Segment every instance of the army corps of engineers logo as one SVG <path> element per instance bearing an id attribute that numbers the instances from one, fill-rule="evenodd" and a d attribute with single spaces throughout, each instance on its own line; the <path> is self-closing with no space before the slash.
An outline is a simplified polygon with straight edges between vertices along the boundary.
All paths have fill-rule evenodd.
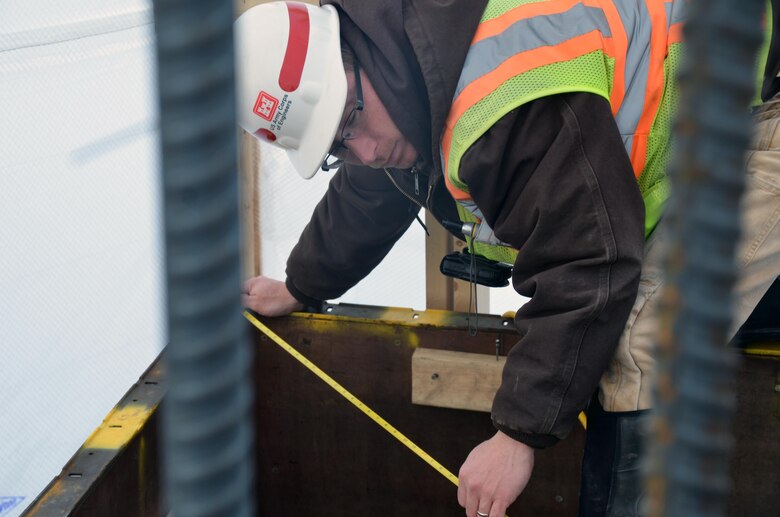
<path id="1" fill-rule="evenodd" d="M 276 98 L 261 90 L 254 106 L 253 112 L 262 118 L 271 121 L 273 118 L 279 102 Z"/>

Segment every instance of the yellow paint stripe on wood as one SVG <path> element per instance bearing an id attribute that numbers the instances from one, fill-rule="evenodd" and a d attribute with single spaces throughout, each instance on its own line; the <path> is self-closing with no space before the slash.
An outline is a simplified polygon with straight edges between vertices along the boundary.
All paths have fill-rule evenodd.
<path id="1" fill-rule="evenodd" d="M 753 343 L 744 347 L 743 353 L 753 356 L 772 357 L 780 357 L 780 342 L 762 342 L 758 343 Z"/>
<path id="2" fill-rule="evenodd" d="M 156 408 L 138 404 L 131 404 L 123 407 L 116 407 L 111 411 L 103 422 L 92 434 L 84 444 L 84 448 L 91 449 L 109 449 L 114 450 L 119 449 L 128 443 L 141 429 Z"/>

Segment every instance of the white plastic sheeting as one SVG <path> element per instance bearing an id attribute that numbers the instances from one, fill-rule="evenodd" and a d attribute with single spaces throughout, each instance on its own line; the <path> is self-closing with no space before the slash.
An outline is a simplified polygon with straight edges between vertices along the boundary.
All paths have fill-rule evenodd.
<path id="1" fill-rule="evenodd" d="M 159 353 L 164 342 L 161 242 L 154 99 L 154 44 L 150 0 L 89 0 L 49 1 L 3 0 L 0 4 L 0 168 L 0 318 L 0 516 L 18 515 L 42 490 Z"/>

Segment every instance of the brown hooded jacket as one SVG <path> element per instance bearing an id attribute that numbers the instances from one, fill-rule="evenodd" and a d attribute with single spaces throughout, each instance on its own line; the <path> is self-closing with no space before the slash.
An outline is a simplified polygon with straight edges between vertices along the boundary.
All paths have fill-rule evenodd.
<path id="1" fill-rule="evenodd" d="M 545 447 L 566 436 L 592 395 L 612 355 L 636 295 L 643 251 L 644 204 L 608 103 L 598 96 L 582 93 L 551 96 L 523 105 L 501 119 L 465 153 L 458 172 L 498 238 L 521 250 L 514 265 L 513 287 L 531 300 L 517 311 L 516 324 L 521 338 L 510 354 L 491 413 L 495 427 L 532 447 Z M 458 221 L 455 206 L 444 185 L 439 154 L 440 135 L 469 45 L 487 1 L 479 0 L 327 0 L 339 9 L 343 35 L 397 126 L 420 153 L 418 165 L 412 171 L 375 169 L 347 164 L 336 173 L 287 263 L 287 287 L 296 298 L 310 305 L 339 296 L 367 275 L 382 259 L 410 225 L 421 207 L 429 209 L 438 220 Z"/>

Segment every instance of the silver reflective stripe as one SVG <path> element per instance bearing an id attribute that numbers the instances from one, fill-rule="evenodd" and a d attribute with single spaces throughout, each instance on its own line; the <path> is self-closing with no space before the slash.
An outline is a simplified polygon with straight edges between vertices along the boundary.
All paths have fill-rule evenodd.
<path id="1" fill-rule="evenodd" d="M 687 2 L 678 0 L 676 1 L 666 1 L 665 6 L 667 17 L 667 25 L 668 27 L 674 24 L 685 21 L 687 17 L 687 7 L 686 9 Z"/>
<path id="2" fill-rule="evenodd" d="M 636 128 L 641 117 L 644 106 L 649 67 L 650 41 L 652 26 L 648 10 L 644 0 L 631 0 L 614 2 L 625 29 L 628 43 L 628 49 L 625 61 L 625 96 L 620 108 L 615 117 L 620 132 L 624 137 L 632 135 L 636 132 Z M 631 156 L 631 147 L 626 147 L 627 153 Z"/>
<path id="3" fill-rule="evenodd" d="M 473 238 L 477 242 L 493 245 L 511 247 L 510 245 L 498 239 L 495 235 L 493 231 L 485 221 L 482 212 L 472 200 L 466 200 L 462 201 L 457 201 L 460 205 L 475 216 L 479 222 L 476 228 L 476 232 Z"/>
<path id="4" fill-rule="evenodd" d="M 645 106 L 650 66 L 651 38 L 653 34 L 653 26 L 648 6 L 663 8 L 666 15 L 666 26 L 662 25 L 655 29 L 668 32 L 669 25 L 684 20 L 684 0 L 601 0 L 601 2 L 611 2 L 617 12 L 622 27 L 610 27 L 605 12 L 600 8 L 577 3 L 563 13 L 536 16 L 515 22 L 499 34 L 472 44 L 459 80 L 455 95 L 456 99 L 468 85 L 494 70 L 508 59 L 523 52 L 544 46 L 558 45 L 578 36 L 597 30 L 607 37 L 618 35 L 621 39 L 625 31 L 626 56 L 614 55 L 617 64 L 623 64 L 624 95 L 614 119 L 623 138 L 627 154 L 631 156 L 633 140 Z M 652 85 L 654 94 L 664 85 Z M 666 56 L 653 56 L 659 60 Z"/>
<path id="5" fill-rule="evenodd" d="M 630 155 L 630 150 L 632 149 L 633 143 L 633 135 L 621 135 L 625 147 L 629 153 L 629 157 Z"/>
<path id="6" fill-rule="evenodd" d="M 628 29 L 627 38 L 630 46 L 626 57 L 625 74 L 626 95 L 620 109 L 615 117 L 619 129 L 624 138 L 627 154 L 631 155 L 633 139 L 631 135 L 635 134 L 638 123 L 641 117 L 647 91 L 647 83 L 649 71 L 650 41 L 652 30 L 652 24 L 646 2 L 651 2 L 660 0 L 629 0 L 615 2 L 623 24 Z M 686 15 L 685 2 L 680 0 L 671 0 L 664 3 L 667 30 L 673 24 L 684 21 Z M 631 44 L 636 41 L 644 43 L 641 45 Z"/>
<path id="7" fill-rule="evenodd" d="M 474 238 L 476 242 L 499 246 L 511 247 L 510 245 L 498 239 L 492 229 L 484 221 L 478 225 L 476 231 Z"/>
<path id="8" fill-rule="evenodd" d="M 507 59 L 519 53 L 544 46 L 554 46 L 597 29 L 606 37 L 612 36 L 604 12 L 600 8 L 587 7 L 581 4 L 577 4 L 563 13 L 537 16 L 532 18 L 519 20 L 497 35 L 483 40 L 471 46 L 455 93 L 456 99 L 467 85 L 498 67 Z"/>

